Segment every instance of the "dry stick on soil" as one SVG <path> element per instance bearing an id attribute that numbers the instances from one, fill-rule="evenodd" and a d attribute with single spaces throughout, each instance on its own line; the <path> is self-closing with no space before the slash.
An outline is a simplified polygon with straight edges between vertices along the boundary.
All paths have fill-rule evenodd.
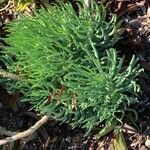
<path id="1" fill-rule="evenodd" d="M 1 12 L 5 10 L 8 9 L 8 8 L 12 2 L 13 1 L 9 0 L 6 6 L 0 9 L 0 13 Z"/>
<path id="2" fill-rule="evenodd" d="M 34 125 L 27 130 L 22 132 L 19 132 L 14 135 L 10 137 L 8 137 L 4 139 L 0 140 L 0 145 L 3 145 L 8 143 L 13 142 L 20 139 L 24 138 L 30 135 L 36 131 L 38 129 L 45 123 L 48 121 L 49 117 L 49 116 L 46 115 L 44 116 Z"/>

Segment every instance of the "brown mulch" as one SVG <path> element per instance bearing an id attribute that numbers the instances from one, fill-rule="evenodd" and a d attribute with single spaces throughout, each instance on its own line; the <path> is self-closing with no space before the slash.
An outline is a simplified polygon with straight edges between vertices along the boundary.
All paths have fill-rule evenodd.
<path id="1" fill-rule="evenodd" d="M 142 89 L 142 92 L 140 96 L 135 98 L 140 102 L 138 103 L 134 103 L 132 107 L 137 110 L 138 116 L 138 120 L 133 119 L 133 121 L 129 120 L 124 120 L 125 124 L 123 130 L 126 142 L 129 150 L 146 150 L 150 149 L 150 0 L 118 0 L 114 1 L 110 0 L 107 0 L 106 6 L 109 13 L 118 13 L 118 19 L 123 19 L 123 24 L 125 31 L 121 38 L 115 46 L 118 51 L 120 51 L 120 55 L 125 55 L 127 63 L 133 54 L 138 58 L 141 66 L 145 69 L 145 73 L 140 75 L 138 78 L 138 81 Z M 28 150 L 48 150 L 46 149 L 55 150 L 95 150 L 99 150 L 112 149 L 111 144 L 114 136 L 111 132 L 108 136 L 106 136 L 100 139 L 95 135 L 85 138 L 84 135 L 85 131 L 80 129 L 74 129 L 72 130 L 70 126 L 66 124 L 61 124 L 52 119 L 50 119 L 47 123 L 34 134 L 33 135 L 18 142 L 13 143 L 3 146 L 3 149 L 17 150 L 21 149 Z M 34 111 L 29 111 L 28 112 L 29 108 L 28 104 L 22 104 L 17 96 L 18 95 L 9 95 L 5 89 L 4 86 L 0 86 L 0 126 L 4 126 L 7 130 L 16 131 L 22 131 L 27 129 L 35 123 L 39 118 Z M 18 17 L 20 12 L 18 13 L 15 12 L 13 7 L 9 6 L 6 10 L 0 11 L 0 37 L 5 37 L 6 33 L 4 29 L 5 24 L 6 24 L 15 18 Z M 41 8 L 41 4 L 44 8 L 47 4 L 41 1 L 37 1 L 37 3 L 28 7 L 27 9 L 22 12 L 28 15 L 32 15 L 32 8 Z M 3 46 L 5 43 L 0 39 L 0 46 Z M 70 0 L 75 7 L 76 8 L 75 2 L 74 0 Z M 5 67 L 1 62 L 0 67 Z M 0 8 L 4 7 L 6 5 L 0 5 Z"/>

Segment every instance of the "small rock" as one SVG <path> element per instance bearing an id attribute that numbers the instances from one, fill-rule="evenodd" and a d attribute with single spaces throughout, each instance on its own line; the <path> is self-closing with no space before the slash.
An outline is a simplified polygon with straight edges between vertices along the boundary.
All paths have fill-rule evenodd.
<path id="1" fill-rule="evenodd" d="M 150 139 L 147 139 L 145 143 L 145 146 L 149 148 L 150 148 Z"/>
<path id="2" fill-rule="evenodd" d="M 134 19 L 130 21 L 129 20 L 129 24 L 131 25 L 131 27 L 137 30 L 142 26 L 141 22 L 139 20 L 135 19 Z"/>
<path id="3" fill-rule="evenodd" d="M 71 137 L 69 136 L 67 136 L 65 140 L 68 144 L 69 143 L 71 142 Z"/>

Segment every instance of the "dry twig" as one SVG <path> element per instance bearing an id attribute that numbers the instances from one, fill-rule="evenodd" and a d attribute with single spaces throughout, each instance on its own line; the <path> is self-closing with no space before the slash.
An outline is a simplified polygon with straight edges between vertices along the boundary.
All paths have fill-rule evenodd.
<path id="1" fill-rule="evenodd" d="M 0 69 L 0 77 L 4 78 L 8 78 L 14 80 L 20 80 L 21 78 L 14 74 L 8 72 L 2 69 Z"/>
<path id="2" fill-rule="evenodd" d="M 14 135 L 10 137 L 8 137 L 4 139 L 0 140 L 0 145 L 3 145 L 8 143 L 13 142 L 20 139 L 24 138 L 30 135 L 40 128 L 43 124 L 47 122 L 49 118 L 50 117 L 46 115 L 44 116 L 37 122 L 36 123 L 36 124 L 31 127 L 27 130 L 22 132 L 19 132 Z M 13 133 L 11 132 L 10 132 L 11 134 Z M 7 132 L 8 134 L 8 131 Z M 4 133 L 3 134 L 4 136 Z"/>
<path id="3" fill-rule="evenodd" d="M 9 0 L 6 6 L 0 9 L 0 13 L 1 12 L 9 8 L 9 7 L 12 2 L 13 1 Z"/>

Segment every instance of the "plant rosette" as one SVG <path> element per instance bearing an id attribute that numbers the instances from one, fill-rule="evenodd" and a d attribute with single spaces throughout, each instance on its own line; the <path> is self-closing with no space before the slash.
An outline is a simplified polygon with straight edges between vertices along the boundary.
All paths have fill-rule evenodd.
<path id="1" fill-rule="evenodd" d="M 137 94 L 138 88 L 135 79 L 141 70 L 140 70 L 134 56 L 132 59 L 127 68 L 123 70 L 123 58 L 119 58 L 115 49 L 111 48 L 117 41 L 119 37 L 118 32 L 120 29 L 120 22 L 117 23 L 115 14 L 113 15 L 111 20 L 107 22 L 106 15 L 106 11 L 103 5 L 98 6 L 97 4 L 92 1 L 91 8 L 83 9 L 79 4 L 79 10 L 78 15 L 74 10 L 71 4 L 63 4 L 51 6 L 46 10 L 42 9 L 37 11 L 33 17 L 25 16 L 10 23 L 7 27 L 10 34 L 5 39 L 6 43 L 10 45 L 5 48 L 2 60 L 7 66 L 7 71 L 10 73 L 16 74 L 21 80 L 2 79 L 6 84 L 8 91 L 12 93 L 19 91 L 22 93 L 21 101 L 25 102 L 29 102 L 37 112 L 51 116 L 60 121 L 69 123 L 73 127 L 83 127 L 86 131 L 86 135 L 95 129 L 100 124 L 105 124 L 105 128 L 99 131 L 101 135 L 104 135 L 116 127 L 116 120 L 121 122 L 125 111 L 129 106 L 132 100 L 127 93 Z"/>

